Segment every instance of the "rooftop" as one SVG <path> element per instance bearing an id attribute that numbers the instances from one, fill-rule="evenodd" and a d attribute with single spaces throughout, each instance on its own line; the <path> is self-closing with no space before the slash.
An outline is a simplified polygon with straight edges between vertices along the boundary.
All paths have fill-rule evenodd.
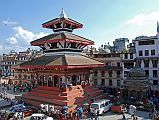
<path id="1" fill-rule="evenodd" d="M 94 42 L 90 40 L 80 36 L 76 35 L 72 33 L 66 32 L 59 32 L 61 33 L 57 33 L 51 34 L 47 36 L 45 36 L 36 40 L 31 42 L 31 45 L 37 46 L 35 45 L 41 45 L 46 43 L 50 43 L 57 42 L 63 40 L 69 40 L 67 41 L 72 40 L 73 40 L 80 43 L 84 43 L 92 45 L 94 44 Z"/>

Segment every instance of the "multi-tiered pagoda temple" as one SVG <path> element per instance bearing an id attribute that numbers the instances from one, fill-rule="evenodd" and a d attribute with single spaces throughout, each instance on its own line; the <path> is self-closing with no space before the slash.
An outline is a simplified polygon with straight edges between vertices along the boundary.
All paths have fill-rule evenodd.
<path id="1" fill-rule="evenodd" d="M 90 85 L 90 72 L 92 68 L 96 67 L 100 67 L 104 66 L 104 64 L 81 54 L 83 48 L 89 45 L 93 45 L 94 43 L 93 41 L 72 33 L 74 29 L 82 28 L 83 26 L 82 24 L 71 19 L 67 17 L 63 10 L 59 17 L 49 21 L 42 24 L 43 27 L 50 29 L 54 31 L 54 33 L 36 40 L 31 42 L 31 45 L 38 46 L 42 48 L 44 52 L 44 56 L 30 61 L 25 62 L 15 67 L 15 75 L 17 79 L 19 75 L 20 77 L 28 75 L 33 84 L 37 84 L 36 88 L 26 94 L 23 95 L 25 102 L 37 106 L 42 103 L 47 104 L 58 106 L 65 106 L 63 105 L 69 106 L 70 109 L 75 109 L 76 106 L 85 102 L 87 102 L 96 97 L 102 97 L 102 91 L 97 89 Z M 86 86 L 84 87 L 82 86 L 83 82 Z M 75 106 L 72 108 L 70 107 Z"/>

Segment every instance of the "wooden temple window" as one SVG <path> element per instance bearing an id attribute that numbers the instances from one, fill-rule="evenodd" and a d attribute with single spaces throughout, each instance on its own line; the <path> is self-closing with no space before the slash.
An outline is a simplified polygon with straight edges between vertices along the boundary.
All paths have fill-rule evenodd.
<path id="1" fill-rule="evenodd" d="M 42 86 L 43 81 L 42 76 L 39 76 L 38 83 L 39 86 Z"/>
<path id="2" fill-rule="evenodd" d="M 31 78 L 28 74 L 28 79 L 30 79 Z"/>
<path id="3" fill-rule="evenodd" d="M 105 86 L 105 79 L 102 79 L 101 81 L 101 85 L 104 86 Z"/>
<path id="4" fill-rule="evenodd" d="M 98 72 L 96 70 L 94 73 L 95 78 L 96 77 L 97 77 Z"/>
<path id="5" fill-rule="evenodd" d="M 48 83 L 47 79 L 47 76 L 43 75 L 43 86 L 47 86 L 47 81 Z"/>
<path id="6" fill-rule="evenodd" d="M 19 77 L 20 80 L 22 77 L 22 75 L 21 74 L 18 75 Z"/>
<path id="7" fill-rule="evenodd" d="M 32 73 L 31 75 L 31 79 L 34 79 L 34 75 Z"/>
<path id="8" fill-rule="evenodd" d="M 54 77 L 50 76 L 48 78 L 48 85 L 49 87 L 53 87 L 53 78 Z"/>
<path id="9" fill-rule="evenodd" d="M 15 78 L 17 78 L 17 75 L 15 75 Z"/>
<path id="10" fill-rule="evenodd" d="M 105 77 L 105 71 L 102 71 L 101 74 L 102 77 Z"/>
<path id="11" fill-rule="evenodd" d="M 112 77 L 112 71 L 109 71 L 109 77 Z"/>
<path id="12" fill-rule="evenodd" d="M 95 86 L 98 85 L 97 79 L 94 79 L 94 84 Z"/>
<path id="13" fill-rule="evenodd" d="M 27 79 L 27 75 L 22 76 L 25 78 L 23 79 Z"/>
<path id="14" fill-rule="evenodd" d="M 38 85 L 41 86 L 42 86 L 42 82 L 43 84 L 42 80 L 38 80 Z"/>
<path id="15" fill-rule="evenodd" d="M 112 86 L 112 79 L 109 79 L 109 86 Z"/>

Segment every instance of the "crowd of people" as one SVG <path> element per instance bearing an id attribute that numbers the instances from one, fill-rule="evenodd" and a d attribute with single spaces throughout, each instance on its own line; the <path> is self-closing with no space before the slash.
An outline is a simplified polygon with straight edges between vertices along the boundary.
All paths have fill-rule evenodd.
<path id="1" fill-rule="evenodd" d="M 69 111 L 68 113 L 68 109 L 67 107 L 63 107 L 59 110 L 60 109 L 56 110 L 54 106 L 50 106 L 44 105 L 41 104 L 40 108 L 38 112 L 43 113 L 49 116 L 51 116 L 57 119 L 64 120 L 67 118 L 67 119 L 76 120 L 84 118 L 82 117 L 90 116 L 91 119 L 95 119 L 95 120 L 99 119 L 99 114 L 97 108 L 96 111 L 95 109 L 93 114 L 89 114 L 89 107 L 87 108 L 83 106 L 78 107 L 75 111 Z M 7 92 L 8 90 L 14 92 L 12 93 L 20 92 L 24 92 L 31 91 L 31 90 L 34 86 L 31 85 L 26 83 L 27 84 L 20 85 L 22 84 L 15 84 L 17 85 L 11 84 L 7 84 L 3 83 L 2 85 L 1 83 L 2 92 L 0 92 L 0 98 L 5 100 L 11 103 L 12 106 L 14 103 L 12 99 L 8 97 L 7 96 Z M 154 111 L 157 111 L 154 109 L 158 108 L 158 104 L 159 104 L 157 97 L 154 95 L 153 95 L 147 100 L 143 100 L 143 103 L 151 102 L 153 104 L 153 108 L 151 114 L 152 112 L 153 117 L 157 118 L 158 117 L 157 112 L 155 113 Z M 132 109 L 129 108 L 129 113 L 130 113 L 133 120 L 137 120 L 137 117 L 135 115 L 136 108 Z M 7 111 L 6 113 L 2 115 L 0 113 L 0 120 L 2 119 L 2 116 L 6 115 L 7 117 Z M 64 88 L 67 87 L 63 84 L 61 84 L 60 88 Z M 24 115 L 17 115 L 15 114 L 16 119 L 20 116 L 22 117 Z M 123 111 L 123 119 L 125 119 L 125 114 Z M 68 87 L 71 88 L 72 84 L 69 84 Z M 131 105 L 130 107 L 132 107 Z"/>
<path id="2" fill-rule="evenodd" d="M 40 104 L 40 107 L 38 112 L 41 113 L 43 113 L 56 119 L 63 120 L 78 120 L 84 118 L 86 118 L 88 111 L 87 107 L 83 106 L 77 107 L 78 108 L 74 111 L 68 111 L 68 107 L 66 106 L 64 106 L 60 108 L 56 109 L 56 107 L 51 105 L 44 104 Z"/>

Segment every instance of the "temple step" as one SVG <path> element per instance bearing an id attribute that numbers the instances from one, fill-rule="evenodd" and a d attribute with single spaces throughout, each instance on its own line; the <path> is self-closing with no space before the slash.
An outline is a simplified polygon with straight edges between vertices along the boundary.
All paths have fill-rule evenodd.
<path id="1" fill-rule="evenodd" d="M 40 86 L 35 89 L 34 89 L 26 94 L 23 95 L 24 101 L 28 103 L 31 102 L 31 104 L 33 104 L 37 106 L 41 104 L 42 103 L 58 106 L 69 106 L 71 110 L 76 108 L 73 106 L 76 106 L 82 103 L 88 103 L 92 100 L 90 99 L 100 98 L 101 96 L 104 97 L 103 92 L 104 91 L 100 90 L 99 89 L 92 86 L 85 86 L 83 89 L 82 86 L 78 85 L 79 86 L 71 86 L 71 88 L 65 88 L 61 89 L 59 88 Z"/>
<path id="2" fill-rule="evenodd" d="M 77 99 L 76 99 L 75 103 L 80 103 L 78 102 L 84 101 L 88 98 L 92 99 L 96 96 L 98 96 L 104 93 L 101 91 L 94 91 L 96 92 L 88 93 L 86 95 L 86 92 L 84 96 Z"/>
<path id="3" fill-rule="evenodd" d="M 39 89 L 34 89 L 36 90 L 31 90 L 38 93 L 42 93 L 47 94 L 57 95 L 61 94 L 61 91 L 52 91 Z"/>
<path id="4" fill-rule="evenodd" d="M 50 87 L 42 86 L 38 86 L 37 89 L 45 90 L 52 91 L 61 91 L 61 89 L 57 87 Z"/>
<path id="5" fill-rule="evenodd" d="M 51 99 L 45 98 L 44 98 L 40 96 L 24 95 L 23 94 L 23 98 L 27 100 L 29 100 L 36 101 L 40 103 L 40 102 L 44 102 L 45 100 L 45 103 L 50 104 L 63 106 L 68 105 L 66 104 L 70 102 L 67 100 Z"/>

